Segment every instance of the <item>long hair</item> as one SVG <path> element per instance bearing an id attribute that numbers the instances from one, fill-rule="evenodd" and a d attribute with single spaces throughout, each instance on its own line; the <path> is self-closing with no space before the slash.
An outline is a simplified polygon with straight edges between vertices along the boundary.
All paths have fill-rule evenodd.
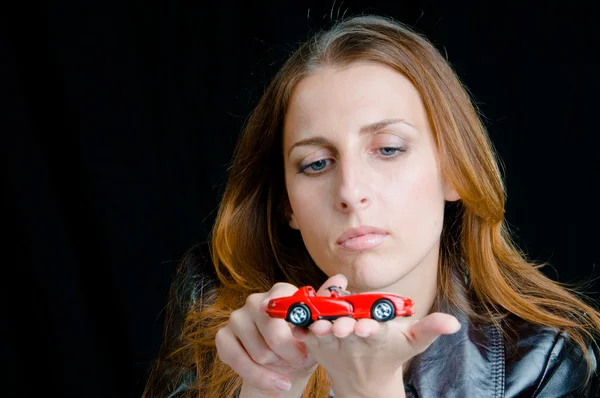
<path id="1" fill-rule="evenodd" d="M 485 318 L 499 325 L 503 317 L 511 314 L 533 323 L 563 329 L 585 354 L 589 353 L 587 342 L 593 341 L 600 326 L 599 313 L 575 292 L 545 276 L 538 268 L 542 265 L 529 262 L 512 240 L 505 219 L 505 191 L 496 155 L 485 128 L 467 91 L 449 64 L 431 42 L 413 30 L 389 18 L 374 16 L 360 16 L 338 22 L 329 30 L 319 32 L 299 47 L 287 60 L 273 79 L 248 120 L 236 147 L 226 186 L 210 238 L 210 256 L 220 283 L 211 300 L 200 304 L 188 313 L 182 338 L 186 345 L 179 350 L 196 369 L 198 377 L 195 388 L 205 396 L 232 397 L 243 381 L 215 356 L 215 339 L 216 331 L 227 324 L 230 313 L 243 305 L 246 297 L 251 293 L 268 291 L 276 281 L 284 281 L 298 286 L 308 284 L 319 286 L 327 279 L 308 254 L 299 232 L 289 228 L 287 216 L 290 210 L 284 180 L 282 135 L 284 117 L 293 90 L 298 82 L 322 66 L 344 66 L 359 61 L 370 61 L 389 66 L 410 80 L 422 98 L 434 136 L 444 177 L 457 191 L 462 199 L 447 206 L 441 237 L 437 300 L 452 304 L 469 313 L 469 303 L 478 303 Z M 325 372 L 318 367 L 305 391 L 304 397 L 325 397 L 331 388 Z M 587 356 L 591 376 L 592 360 Z"/>

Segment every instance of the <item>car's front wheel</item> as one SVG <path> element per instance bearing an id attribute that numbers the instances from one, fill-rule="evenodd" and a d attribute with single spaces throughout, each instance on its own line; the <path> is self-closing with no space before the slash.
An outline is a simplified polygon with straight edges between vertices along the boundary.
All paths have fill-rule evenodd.
<path id="1" fill-rule="evenodd" d="M 311 312 L 309 308 L 304 304 L 300 303 L 292 305 L 289 309 L 286 320 L 296 326 L 302 327 L 310 324 L 312 320 L 311 319 Z"/>
<path id="2" fill-rule="evenodd" d="M 371 312 L 372 318 L 376 320 L 381 322 L 390 320 L 395 317 L 395 308 L 393 304 L 390 300 L 384 299 L 380 299 L 375 302 L 371 308 Z"/>

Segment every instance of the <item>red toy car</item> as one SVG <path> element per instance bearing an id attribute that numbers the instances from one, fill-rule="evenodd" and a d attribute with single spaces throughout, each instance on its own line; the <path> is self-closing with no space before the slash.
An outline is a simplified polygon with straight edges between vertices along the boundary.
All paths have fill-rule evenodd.
<path id="1" fill-rule="evenodd" d="M 293 296 L 271 299 L 268 304 L 267 312 L 271 317 L 282 318 L 296 326 L 306 326 L 319 319 L 326 319 L 331 320 L 347 316 L 355 318 L 372 318 L 378 321 L 388 321 L 397 316 L 410 316 L 414 314 L 413 307 L 413 299 L 389 293 L 352 293 L 335 286 L 328 287 L 331 296 L 317 296 L 315 289 L 310 286 L 303 286 Z"/>

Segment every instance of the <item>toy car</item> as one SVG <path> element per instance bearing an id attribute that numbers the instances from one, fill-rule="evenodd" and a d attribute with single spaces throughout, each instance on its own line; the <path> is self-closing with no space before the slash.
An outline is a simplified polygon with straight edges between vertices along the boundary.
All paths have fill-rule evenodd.
<path id="1" fill-rule="evenodd" d="M 413 299 L 389 293 L 352 293 L 335 286 L 328 287 L 331 296 L 317 296 L 315 289 L 310 286 L 303 286 L 292 296 L 271 299 L 268 304 L 266 312 L 272 317 L 285 319 L 293 325 L 301 327 L 310 325 L 314 321 L 322 319 L 334 320 L 340 317 L 367 318 L 372 318 L 378 321 L 388 321 L 397 316 L 407 317 L 413 315 Z"/>

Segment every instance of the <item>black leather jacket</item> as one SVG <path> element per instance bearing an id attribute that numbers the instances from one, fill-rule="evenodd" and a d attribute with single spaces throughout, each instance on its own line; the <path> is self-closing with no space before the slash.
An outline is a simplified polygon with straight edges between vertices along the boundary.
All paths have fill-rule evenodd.
<path id="1" fill-rule="evenodd" d="M 405 379 L 407 397 L 488 397 L 492 398 L 511 397 L 592 397 L 597 396 L 589 383 L 585 384 L 588 366 L 578 347 L 569 341 L 568 337 L 555 330 L 534 325 L 515 318 L 504 320 L 503 329 L 512 329 L 514 338 L 509 339 L 494 325 L 478 326 L 457 315 L 463 327 L 455 334 L 442 336 L 420 355 L 415 357 L 408 370 L 408 375 Z"/>
<path id="2" fill-rule="evenodd" d="M 580 350 L 565 334 L 553 329 L 537 326 L 516 318 L 508 318 L 503 321 L 502 330 L 492 324 L 478 325 L 455 313 L 463 327 L 456 333 L 440 337 L 424 352 L 413 359 L 405 374 L 406 397 L 506 398 L 521 397 L 555 398 L 560 397 L 595 397 L 600 396 L 595 375 L 591 382 L 586 383 L 587 363 Z M 180 345 L 179 334 L 184 313 L 209 290 L 214 288 L 215 280 L 206 266 L 206 245 L 199 245 L 189 251 L 173 282 L 165 326 L 165 339 L 149 378 L 144 397 L 179 398 L 191 396 L 188 389 L 193 383 L 196 377 L 193 369 L 178 368 L 165 359 L 166 354 Z M 590 351 L 595 368 L 596 361 L 590 346 Z"/>

